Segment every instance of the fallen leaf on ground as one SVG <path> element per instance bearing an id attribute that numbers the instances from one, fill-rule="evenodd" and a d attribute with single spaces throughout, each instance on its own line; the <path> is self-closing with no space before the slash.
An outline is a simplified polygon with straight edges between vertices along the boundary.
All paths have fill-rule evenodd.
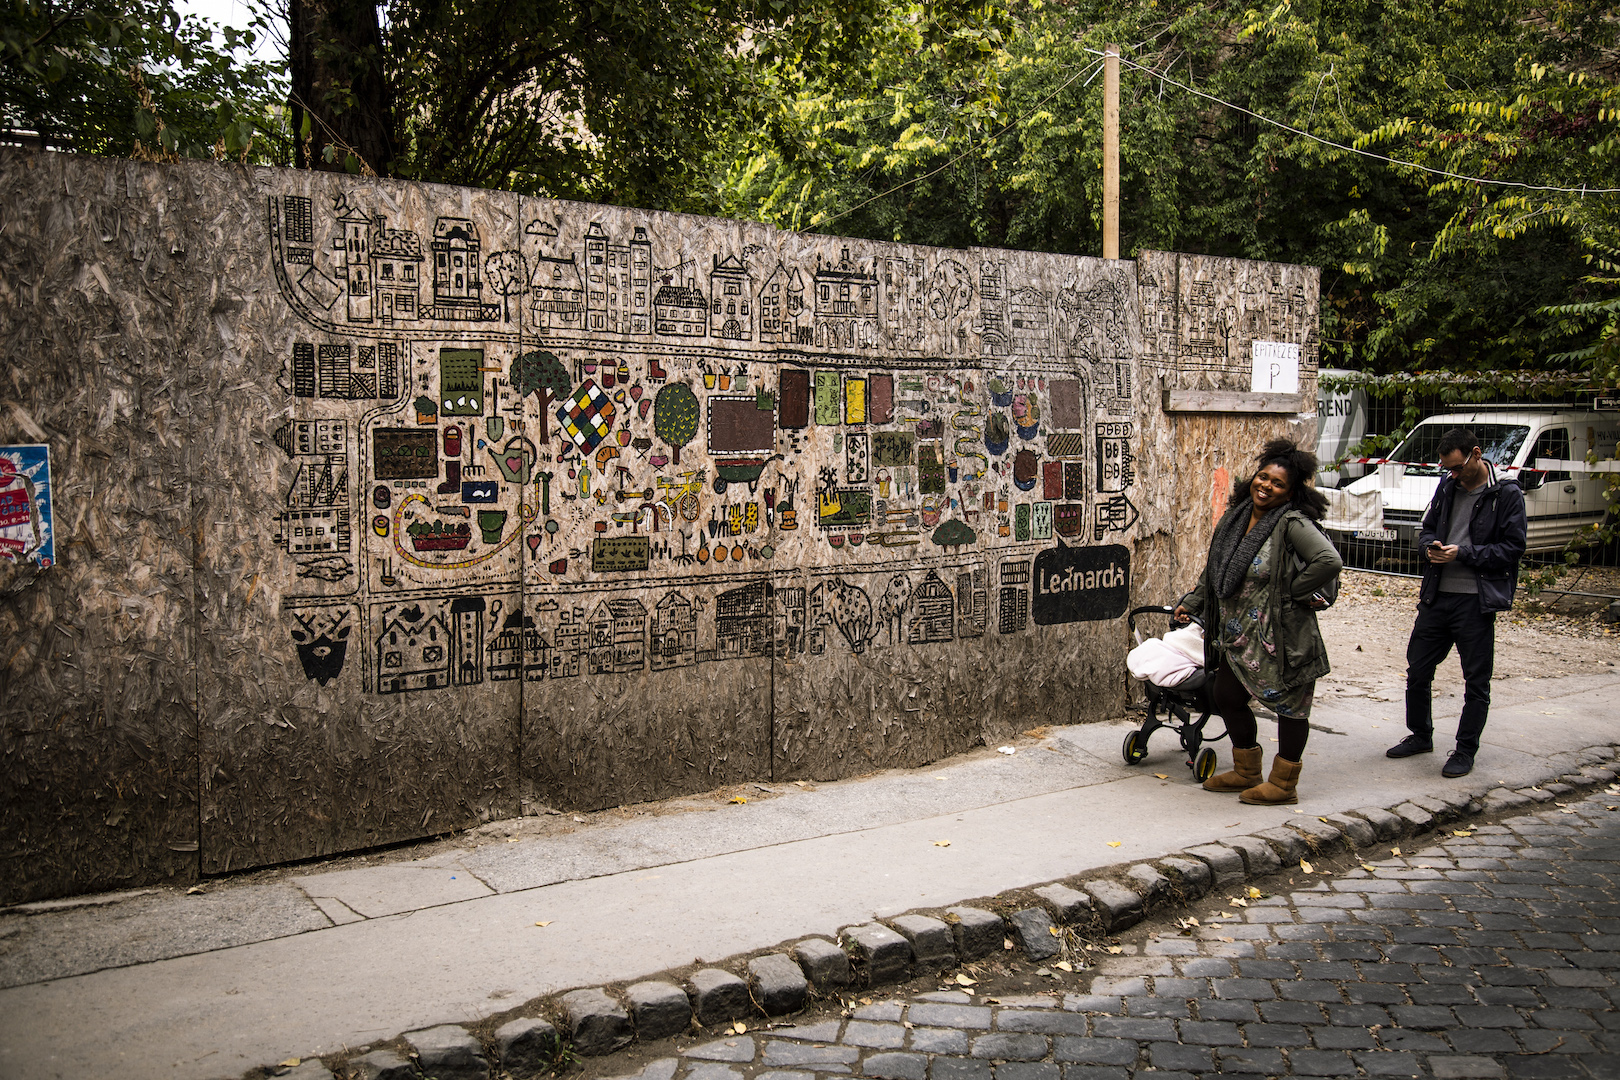
<path id="1" fill-rule="evenodd" d="M 958 973 L 955 978 L 956 983 L 961 986 L 971 986 L 976 985 L 976 981 L 965 974 Z"/>
<path id="2" fill-rule="evenodd" d="M 1226 936 L 1216 937 L 1216 940 L 1226 943 L 1230 943 L 1234 941 L 1234 938 Z"/>
<path id="3" fill-rule="evenodd" d="M 548 926 L 555 920 L 547 920 L 545 921 L 539 921 L 533 924 L 538 927 L 543 927 Z"/>
<path id="4" fill-rule="evenodd" d="M 1306 860 L 1302 858 L 1300 861 L 1300 867 L 1302 871 L 1308 874 L 1315 872 L 1313 866 Z"/>
<path id="5" fill-rule="evenodd" d="M 1168 779 L 1168 774 L 1152 774 L 1157 778 L 1163 780 Z"/>
<path id="6" fill-rule="evenodd" d="M 1013 941 L 1009 938 L 1004 940 L 1004 950 L 1011 950 L 1015 948 Z"/>
<path id="7" fill-rule="evenodd" d="M 1071 972 L 1074 970 L 1072 965 L 1066 961 L 1058 961 L 1055 966 L 1060 969 L 1066 972 Z"/>
<path id="8" fill-rule="evenodd" d="M 730 804 L 746 804 L 749 800 L 744 796 L 739 795 L 732 797 L 729 801 Z"/>
<path id="9" fill-rule="evenodd" d="M 505 838 L 507 843 L 513 843 L 520 842 L 520 838 L 512 837 Z"/>
<path id="10" fill-rule="evenodd" d="M 278 1063 L 277 1067 L 294 1068 L 298 1067 L 301 1063 L 301 1059 L 296 1057 L 292 1057 Z"/>
<path id="11" fill-rule="evenodd" d="M 1122 946 L 1109 946 L 1107 950 L 1110 954 L 1121 954 L 1123 950 Z"/>
<path id="12" fill-rule="evenodd" d="M 1011 746 L 1002 746 L 997 748 L 997 752 L 1006 755 L 1014 755 L 1016 752 L 1015 748 Z"/>
<path id="13" fill-rule="evenodd" d="M 947 840 L 934 841 L 934 846 L 945 847 L 951 846 L 951 842 Z"/>
<path id="14" fill-rule="evenodd" d="M 1392 856 L 1397 856 L 1397 857 L 1401 855 L 1401 851 L 1399 847 L 1393 847 L 1390 849 Z"/>
<path id="15" fill-rule="evenodd" d="M 1375 872 L 1376 868 L 1372 865 L 1367 863 L 1362 863 L 1361 866 L 1362 869 L 1369 872 Z"/>
<path id="16" fill-rule="evenodd" d="M 1257 888 L 1250 886 L 1247 891 L 1248 898 L 1257 899 L 1263 896 L 1262 892 Z"/>
<path id="17" fill-rule="evenodd" d="M 1122 846 L 1122 842 L 1118 841 L 1111 841 L 1107 842 L 1107 846 L 1115 848 Z"/>
<path id="18" fill-rule="evenodd" d="M 1457 837 L 1461 837 L 1465 838 L 1470 837 L 1474 834 L 1471 830 L 1453 830 L 1453 835 Z"/>
<path id="19" fill-rule="evenodd" d="M 1237 897 L 1229 898 L 1229 902 L 1236 906 L 1243 907 L 1247 907 L 1248 903 L 1246 899 Z"/>
<path id="20" fill-rule="evenodd" d="M 734 1033 L 740 1035 L 746 1033 L 748 1029 L 745 1023 L 741 1021 L 734 1022 L 733 1029 L 732 1029 Z"/>

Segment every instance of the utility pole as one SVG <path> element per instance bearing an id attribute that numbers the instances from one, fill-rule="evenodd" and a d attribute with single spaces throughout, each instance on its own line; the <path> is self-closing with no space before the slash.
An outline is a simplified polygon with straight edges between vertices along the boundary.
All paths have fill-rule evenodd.
<path id="1" fill-rule="evenodd" d="M 1114 44 L 1105 45 L 1103 79 L 1103 224 L 1102 257 L 1111 260 L 1119 258 L 1119 47 Z"/>

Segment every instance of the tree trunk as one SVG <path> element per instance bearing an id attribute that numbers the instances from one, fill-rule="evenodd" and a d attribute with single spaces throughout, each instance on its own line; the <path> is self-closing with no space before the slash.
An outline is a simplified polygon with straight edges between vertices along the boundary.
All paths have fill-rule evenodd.
<path id="1" fill-rule="evenodd" d="M 295 139 L 295 166 L 327 171 L 350 171 L 351 155 L 361 170 L 390 176 L 396 152 L 393 94 L 383 69 L 384 44 L 375 0 L 289 0 L 290 111 Z M 307 139 L 301 135 L 307 117 L 310 130 Z M 352 104 L 343 104 L 352 94 Z"/>

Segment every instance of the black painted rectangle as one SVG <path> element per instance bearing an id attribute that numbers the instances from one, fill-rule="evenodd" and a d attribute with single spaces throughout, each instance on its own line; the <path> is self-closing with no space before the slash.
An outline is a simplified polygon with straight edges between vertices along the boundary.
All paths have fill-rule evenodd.
<path id="1" fill-rule="evenodd" d="M 1036 555 L 1032 600 L 1033 621 L 1039 626 L 1085 621 L 1104 621 L 1124 616 L 1129 603 L 1130 550 L 1122 545 L 1082 547 L 1059 544 Z"/>

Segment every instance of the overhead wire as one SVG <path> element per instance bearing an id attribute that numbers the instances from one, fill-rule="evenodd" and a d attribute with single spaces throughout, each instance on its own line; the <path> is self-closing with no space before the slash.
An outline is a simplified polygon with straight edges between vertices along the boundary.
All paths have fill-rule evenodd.
<path id="1" fill-rule="evenodd" d="M 1223 99 L 1176 80 L 1152 68 L 1121 56 L 1121 63 L 1204 99 L 1253 117 L 1266 124 L 1330 147 L 1365 157 L 1443 177 L 1475 183 L 1528 190 L 1583 195 L 1611 194 L 1620 193 L 1620 188 L 1603 188 L 1545 185 L 1469 175 L 1406 161 L 1331 140 L 1266 116 L 1252 109 Z M 1104 55 L 1103 51 L 1084 46 L 1086 51 L 1099 56 Z"/>
<path id="2" fill-rule="evenodd" d="M 1585 196 L 1620 193 L 1620 188 L 1606 187 L 1544 185 L 1512 180 L 1475 176 L 1419 164 L 1338 142 L 1272 118 L 1245 106 L 1226 100 L 1173 78 L 1165 73 L 1121 55 L 1120 62 L 1157 80 L 1219 105 L 1250 116 L 1266 124 L 1332 148 L 1392 165 L 1450 179 L 1485 185 Z M 893 187 L 815 222 L 817 226 L 828 224 L 935 175 L 995 141 L 1019 122 L 1015 117 L 993 133 L 924 174 L 901 182 Z M 1099 60 L 1076 72 L 1036 104 L 1033 111 L 1039 110 L 1083 74 L 1090 72 L 1086 86 L 1094 79 L 1103 62 Z M 1103 50 L 1083 46 L 1085 51 L 1099 57 L 1107 55 Z"/>

